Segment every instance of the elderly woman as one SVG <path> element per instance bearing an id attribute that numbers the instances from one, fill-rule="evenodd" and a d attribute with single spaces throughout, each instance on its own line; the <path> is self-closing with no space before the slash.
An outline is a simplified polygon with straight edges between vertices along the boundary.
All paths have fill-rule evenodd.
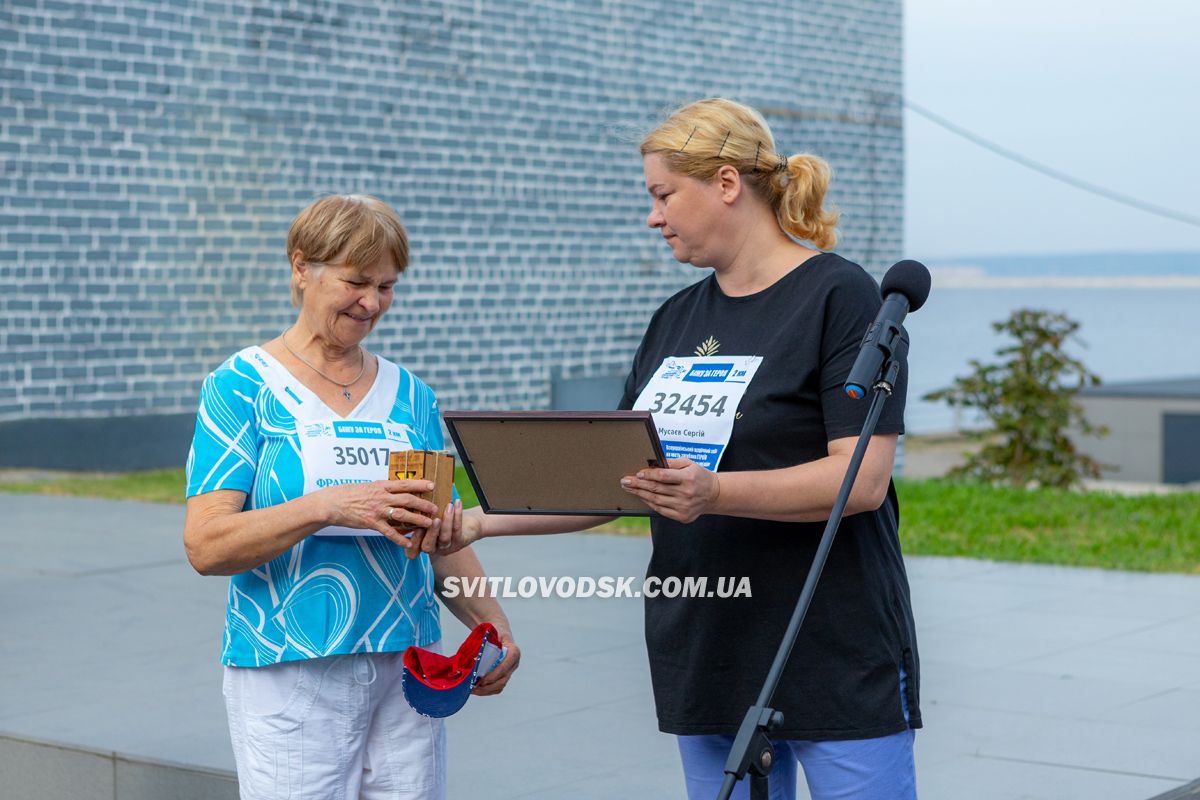
<path id="1" fill-rule="evenodd" d="M 879 289 L 865 270 L 832 252 L 837 214 L 823 205 L 831 171 L 814 155 L 780 153 L 762 116 L 747 106 L 718 97 L 681 107 L 645 137 L 640 147 L 650 211 L 646 221 L 679 261 L 705 270 L 700 280 L 666 301 L 655 313 L 634 359 L 620 407 L 650 410 L 659 426 L 704 432 L 704 447 L 664 440 L 668 468 L 644 470 L 621 481 L 658 514 L 651 520 L 653 551 L 647 572 L 661 580 L 704 576 L 711 587 L 725 576 L 749 579 L 752 597 L 648 597 L 645 602 L 645 633 L 660 730 L 677 736 L 689 799 L 716 797 L 735 730 L 755 698 L 796 603 L 869 407 L 841 391 L 865 331 L 881 305 Z M 910 800 L 915 797 L 914 730 L 920 727 L 918 660 L 909 591 L 898 535 L 899 506 L 890 478 L 897 437 L 902 430 L 906 367 L 872 437 L 811 607 L 772 704 L 784 713 L 784 724 L 771 735 L 777 743 L 770 797 L 795 798 L 800 764 L 813 800 Z M 486 516 L 472 508 L 461 527 L 443 527 L 438 535 L 454 547 L 487 536 L 558 532 L 597 524 L 596 518 Z M 737 383 L 680 384 L 681 366 L 717 362 L 743 371 Z M 744 781 L 734 797 L 748 796 Z"/>
<path id="2" fill-rule="evenodd" d="M 417 495 L 433 488 L 423 480 L 385 480 L 388 450 L 443 448 L 443 437 L 435 394 L 412 373 L 366 350 L 361 343 L 392 304 L 397 279 L 408 263 L 408 237 L 394 210 L 370 196 L 327 196 L 313 203 L 294 219 L 287 240 L 293 303 L 300 309 L 294 324 L 274 340 L 236 352 L 204 381 L 188 465 L 185 545 L 190 562 L 201 575 L 231 575 L 222 652 L 224 690 L 242 797 L 403 798 L 445 797 L 445 735 L 442 720 L 421 716 L 408 705 L 401 690 L 402 654 L 410 645 L 436 646 L 441 637 L 436 588 L 445 577 L 484 574 L 471 550 L 431 555 L 444 519 L 447 534 L 462 525 L 459 501 L 441 511 Z M 475 694 L 500 693 L 520 658 L 504 614 L 491 598 L 454 598 L 446 605 L 468 628 L 486 620 L 496 626 L 510 655 L 476 685 Z"/>

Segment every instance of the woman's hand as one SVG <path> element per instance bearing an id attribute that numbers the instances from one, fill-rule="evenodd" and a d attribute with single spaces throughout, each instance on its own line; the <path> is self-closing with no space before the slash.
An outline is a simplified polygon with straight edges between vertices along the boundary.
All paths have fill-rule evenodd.
<path id="1" fill-rule="evenodd" d="M 432 518 L 437 508 L 432 502 L 419 498 L 416 494 L 432 491 L 433 484 L 424 480 L 386 480 L 360 484 L 346 484 L 319 490 L 326 505 L 325 517 L 330 525 L 378 531 L 394 543 L 408 549 L 410 559 L 419 555 L 419 541 L 414 548 L 412 541 L 403 534 L 412 529 L 425 530 L 436 523 Z"/>
<path id="2" fill-rule="evenodd" d="M 667 460 L 667 468 L 649 468 L 639 471 L 636 475 L 622 478 L 621 485 L 626 491 L 639 497 L 655 512 L 670 519 L 689 524 L 703 514 L 712 513 L 720 496 L 720 484 L 718 475 L 685 458 Z"/>
<path id="3" fill-rule="evenodd" d="M 448 610 L 471 631 L 480 623 L 488 622 L 495 627 L 500 639 L 500 645 L 509 649 L 503 660 L 489 673 L 481 678 L 472 691 L 478 695 L 493 695 L 502 691 L 512 673 L 520 663 L 521 653 L 513 639 L 509 622 L 499 603 L 490 591 L 475 592 L 447 591 L 447 582 L 452 578 L 462 581 L 479 582 L 487 586 L 486 576 L 476 554 L 468 547 L 452 554 L 441 554 L 431 559 L 437 594 Z M 448 518 L 447 528 L 455 524 L 453 518 L 457 517 L 461 526 L 463 515 L 460 504 Z M 481 512 L 464 515 L 469 519 L 476 516 L 482 516 Z"/>
<path id="4" fill-rule="evenodd" d="M 472 694 L 480 696 L 496 695 L 502 692 L 512 674 L 519 665 L 521 656 L 520 649 L 513 640 L 510 632 L 506 630 L 500 630 L 501 641 L 500 645 L 508 650 L 503 660 L 490 672 L 479 680 L 473 689 Z"/>
<path id="5" fill-rule="evenodd" d="M 412 540 L 417 543 L 417 549 L 410 552 L 410 557 L 414 557 L 422 551 L 428 554 L 449 555 L 465 548 L 482 538 L 483 524 L 483 515 L 479 513 L 465 513 L 460 499 L 447 506 L 441 519 L 435 520 L 433 525 L 427 530 L 414 532 Z"/>

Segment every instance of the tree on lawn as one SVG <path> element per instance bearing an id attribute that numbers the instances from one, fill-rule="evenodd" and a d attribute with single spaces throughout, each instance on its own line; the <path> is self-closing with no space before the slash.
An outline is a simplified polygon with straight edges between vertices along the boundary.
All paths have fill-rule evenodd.
<path id="1" fill-rule="evenodd" d="M 1034 485 L 1068 488 L 1086 477 L 1099 477 L 1104 466 L 1077 450 L 1067 433 L 1071 428 L 1081 433 L 1103 435 L 1108 431 L 1090 424 L 1075 399 L 1082 387 L 1100 384 L 1100 378 L 1063 350 L 1066 342 L 1076 337 L 1080 325 L 1063 314 L 1041 310 L 1019 309 L 1005 321 L 992 323 L 993 329 L 1016 340 L 995 351 L 1001 363 L 985 364 L 972 358 L 970 375 L 955 378 L 951 385 L 924 395 L 924 400 L 945 401 L 954 408 L 978 408 L 991 423 L 991 429 L 970 433 L 986 444 L 948 474 L 952 476 L 1023 486 Z"/>

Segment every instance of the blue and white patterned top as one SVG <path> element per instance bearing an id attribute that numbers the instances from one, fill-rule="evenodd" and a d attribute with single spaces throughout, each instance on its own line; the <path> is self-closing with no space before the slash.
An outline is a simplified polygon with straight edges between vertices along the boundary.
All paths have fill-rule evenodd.
<path id="1" fill-rule="evenodd" d="M 433 585 L 433 571 L 427 554 L 408 561 L 402 549 L 382 536 L 330 536 L 312 535 L 268 563 L 231 577 L 222 655 L 224 665 L 248 667 L 348 653 L 401 651 L 411 645 L 425 646 L 440 639 L 439 611 Z M 247 493 L 245 510 L 261 509 L 303 496 L 306 478 L 296 424 L 322 419 L 342 419 L 261 347 L 251 347 L 238 352 L 207 377 L 202 388 L 194 438 L 187 464 L 187 497 L 227 488 Z M 393 423 L 405 428 L 413 449 L 442 449 L 444 442 L 435 396 L 431 389 L 409 372 L 380 357 L 377 379 L 361 404 L 344 419 Z"/>

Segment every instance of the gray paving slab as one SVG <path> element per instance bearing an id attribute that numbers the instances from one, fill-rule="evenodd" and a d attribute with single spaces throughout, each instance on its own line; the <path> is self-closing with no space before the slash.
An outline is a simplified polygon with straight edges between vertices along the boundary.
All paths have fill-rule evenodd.
<path id="1" fill-rule="evenodd" d="M 112 761 L 97 753 L 61 747 L 47 747 L 39 743 L 18 740 L 0 735 L 0 785 L 6 800 L 43 800 L 47 798 L 76 798 L 80 800 L 114 800 Z"/>
<path id="2" fill-rule="evenodd" d="M 922 798 L 1144 800 L 1179 788 L 1200 776 L 1200 577 L 1137 574 L 938 558 L 908 559 L 923 662 L 922 700 L 926 726 L 916 739 L 920 791 Z M 0 694 L 0 730 L 14 737 L 0 754 L 0 782 L 29 775 L 46 749 L 21 750 L 23 737 L 85 748 L 71 763 L 82 781 L 99 751 L 223 772 L 233 769 L 220 689 L 219 645 L 227 581 L 194 575 L 182 554 L 180 507 L 95 500 L 0 495 Z M 451 722 L 451 798 L 478 797 L 477 776 L 487 776 L 491 798 L 683 797 L 674 740 L 656 731 L 641 626 L 639 599 L 534 599 L 504 601 L 524 653 L 522 668 L 501 697 L 473 699 Z M 490 574 L 499 576 L 641 576 L 650 550 L 645 539 L 592 534 L 487 541 L 477 548 Z M 130 760 L 125 780 L 164 787 L 173 774 Z M 466 631 L 447 617 L 446 638 L 457 642 Z"/>
<path id="3" fill-rule="evenodd" d="M 1194 688 L 1174 689 L 1145 697 L 1096 715 L 1098 720 L 1118 722 L 1134 728 L 1148 728 L 1174 730 L 1181 736 L 1195 738 L 1196 722 L 1200 717 L 1200 684 L 1193 682 L 1188 685 Z"/>
<path id="4" fill-rule="evenodd" d="M 129 760 L 118 758 L 115 762 L 113 789 L 117 800 L 216 800 L 236 800 L 238 796 L 238 786 L 235 776 L 219 776 L 203 772 L 183 770 L 176 767 L 137 760 Z"/>
<path id="5" fill-rule="evenodd" d="M 983 755 L 963 755 L 939 766 L 937 770 L 919 770 L 919 792 L 922 798 L 1009 798 L 1013 800 L 1094 800 L 1098 798 L 1126 798 L 1143 800 L 1174 788 L 1179 783 L 1155 778 L 1102 771 L 1064 769 L 1058 762 L 1036 763 L 1016 762 Z"/>

